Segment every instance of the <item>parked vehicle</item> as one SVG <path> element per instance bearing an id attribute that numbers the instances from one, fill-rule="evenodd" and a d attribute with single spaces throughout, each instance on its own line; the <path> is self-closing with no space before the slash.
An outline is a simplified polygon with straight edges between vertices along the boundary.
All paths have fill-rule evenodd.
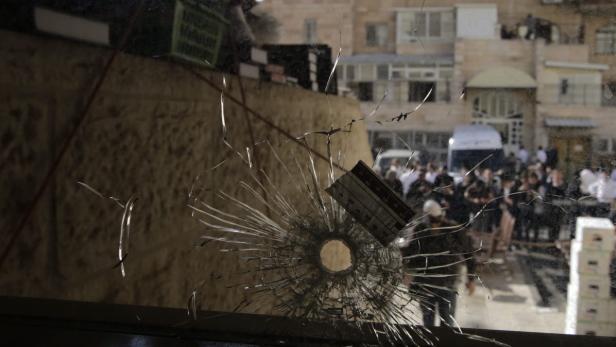
<path id="1" fill-rule="evenodd" d="M 378 154 L 374 162 L 374 168 L 384 174 L 389 168 L 393 160 L 398 159 L 401 163 L 401 165 L 405 165 L 410 159 L 419 159 L 421 154 L 419 151 L 414 151 L 398 149 L 390 149 Z"/>
<path id="2" fill-rule="evenodd" d="M 501 136 L 493 127 L 486 125 L 464 125 L 455 127 L 453 135 L 449 140 L 448 153 L 448 169 L 451 175 L 455 178 L 462 178 L 461 169 L 469 170 L 476 167 L 483 168 L 489 168 L 496 171 L 502 168 L 504 157 L 503 146 Z"/>

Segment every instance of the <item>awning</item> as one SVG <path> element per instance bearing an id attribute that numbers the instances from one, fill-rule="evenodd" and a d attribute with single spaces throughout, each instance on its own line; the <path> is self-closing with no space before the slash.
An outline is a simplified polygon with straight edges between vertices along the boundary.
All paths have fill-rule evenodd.
<path id="1" fill-rule="evenodd" d="M 546 127 L 572 128 L 593 128 L 597 126 L 592 119 L 588 118 L 574 118 L 552 117 L 546 117 L 544 122 Z"/>
<path id="2" fill-rule="evenodd" d="M 493 67 L 482 71 L 476 75 L 467 83 L 467 87 L 474 88 L 536 88 L 537 84 L 534 78 L 524 72 L 514 68 L 508 67 Z"/>

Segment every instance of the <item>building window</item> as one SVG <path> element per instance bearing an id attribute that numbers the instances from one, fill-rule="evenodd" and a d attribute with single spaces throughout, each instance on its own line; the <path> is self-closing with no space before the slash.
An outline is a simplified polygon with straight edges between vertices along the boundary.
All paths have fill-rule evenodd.
<path id="1" fill-rule="evenodd" d="M 376 79 L 375 72 L 375 65 L 371 64 L 363 64 L 359 65 L 360 74 L 359 79 L 365 81 L 373 81 Z"/>
<path id="2" fill-rule="evenodd" d="M 424 138 L 426 135 L 426 133 L 420 132 L 415 132 L 414 138 L 413 141 L 413 145 L 421 148 L 424 144 Z"/>
<path id="3" fill-rule="evenodd" d="M 387 24 L 367 24 L 366 27 L 366 42 L 367 46 L 383 46 L 387 43 L 388 29 Z"/>
<path id="4" fill-rule="evenodd" d="M 441 13 L 439 12 L 430 12 L 428 16 L 428 20 L 429 19 L 427 24 L 428 34 L 429 37 L 441 37 Z"/>
<path id="5" fill-rule="evenodd" d="M 358 83 L 358 97 L 360 101 L 373 101 L 373 82 L 362 82 Z"/>
<path id="6" fill-rule="evenodd" d="M 596 53 L 601 54 L 616 54 L 616 25 L 612 24 L 598 30 L 596 34 Z"/>
<path id="7" fill-rule="evenodd" d="M 379 149 L 383 151 L 390 149 L 393 147 L 393 141 L 392 134 L 390 133 L 384 133 L 382 132 L 377 134 L 373 144 L 374 147 Z"/>
<path id="8" fill-rule="evenodd" d="M 355 80 L 355 66 L 353 65 L 346 65 L 346 76 L 345 76 L 347 81 L 351 81 Z"/>
<path id="9" fill-rule="evenodd" d="M 493 91 L 495 92 L 483 92 L 473 100 L 473 115 L 474 124 L 486 124 L 495 128 L 500 134 L 504 145 L 512 146 L 509 150 L 517 150 L 517 146 L 522 145 L 523 137 L 522 131 L 523 127 L 523 114 L 520 104 L 515 98 L 513 94 L 509 92 Z"/>
<path id="10" fill-rule="evenodd" d="M 609 140 L 604 138 L 599 138 L 601 139 L 596 139 L 594 143 L 594 150 L 597 152 L 608 152 L 609 148 Z"/>
<path id="11" fill-rule="evenodd" d="M 409 81 L 408 86 L 408 102 L 421 102 L 425 99 L 426 102 L 435 102 L 435 92 L 436 82 L 429 82 Z"/>
<path id="12" fill-rule="evenodd" d="M 427 14 L 424 12 L 419 12 L 415 13 L 415 27 L 410 29 L 413 30 L 414 28 L 414 35 L 412 36 L 422 37 L 426 37 L 426 35 L 427 29 L 426 31 L 427 23 Z"/>
<path id="13" fill-rule="evenodd" d="M 414 42 L 418 39 L 426 40 L 429 39 L 454 39 L 455 35 L 455 22 L 453 10 L 435 10 L 409 11 L 403 11 L 398 13 L 397 18 L 397 42 L 400 43 Z"/>
<path id="14" fill-rule="evenodd" d="M 522 115 L 519 104 L 510 93 L 496 92 L 485 92 L 473 100 L 473 118 L 493 118 L 514 119 L 518 119 L 522 118 Z"/>
<path id="15" fill-rule="evenodd" d="M 308 44 L 312 44 L 317 42 L 317 26 L 316 19 L 305 19 L 304 24 L 304 42 Z"/>
<path id="16" fill-rule="evenodd" d="M 438 38 L 442 36 L 441 12 L 415 12 L 415 35 L 418 37 L 425 37 Z"/>
<path id="17" fill-rule="evenodd" d="M 386 65 L 378 65 L 377 68 L 377 79 L 382 80 L 388 80 L 389 78 L 389 65 L 385 64 Z"/>

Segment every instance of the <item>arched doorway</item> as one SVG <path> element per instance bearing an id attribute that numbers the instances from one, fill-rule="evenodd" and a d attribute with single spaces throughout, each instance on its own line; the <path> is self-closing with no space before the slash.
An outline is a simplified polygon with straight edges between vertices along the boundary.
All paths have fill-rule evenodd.
<path id="1" fill-rule="evenodd" d="M 483 91 L 477 96 L 473 100 L 472 124 L 485 124 L 494 127 L 501 135 L 504 149 L 506 153 L 513 151 L 514 153 L 518 151 L 519 147 L 523 142 L 523 136 L 522 132 L 524 119 L 521 105 L 512 92 L 504 90 L 502 91 Z"/>

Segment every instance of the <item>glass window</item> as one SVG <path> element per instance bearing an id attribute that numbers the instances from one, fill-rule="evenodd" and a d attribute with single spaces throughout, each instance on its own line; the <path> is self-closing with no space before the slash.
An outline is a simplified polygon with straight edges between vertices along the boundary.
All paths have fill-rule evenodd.
<path id="1" fill-rule="evenodd" d="M 441 13 L 439 12 L 432 12 L 430 13 L 429 14 L 429 37 L 440 37 L 441 35 Z"/>
<path id="2" fill-rule="evenodd" d="M 387 24 L 367 24 L 366 27 L 366 42 L 367 46 L 382 46 L 387 43 L 388 29 Z"/>
<path id="3" fill-rule="evenodd" d="M 374 142 L 374 147 L 382 150 L 383 151 L 390 149 L 393 147 L 393 140 L 391 135 L 392 134 L 380 132 L 382 133 L 377 134 L 375 139 Z"/>
<path id="4" fill-rule="evenodd" d="M 596 38 L 596 53 L 601 54 L 616 54 L 616 25 L 613 24 L 600 29 L 597 31 Z"/>
<path id="5" fill-rule="evenodd" d="M 600 152 L 607 152 L 609 149 L 609 140 L 607 139 L 596 139 L 594 143 L 594 150 Z"/>
<path id="6" fill-rule="evenodd" d="M 360 82 L 358 85 L 358 97 L 360 101 L 373 101 L 373 87 L 374 87 L 372 82 Z"/>
<path id="7" fill-rule="evenodd" d="M 305 19 L 304 24 L 304 39 L 305 43 L 311 44 L 317 42 L 317 32 L 316 34 L 317 26 L 316 19 Z"/>
<path id="8" fill-rule="evenodd" d="M 355 66 L 353 65 L 346 65 L 346 79 L 347 81 L 351 81 L 355 80 Z"/>
<path id="9" fill-rule="evenodd" d="M 423 146 L 424 142 L 424 137 L 426 134 L 422 132 L 415 132 L 415 135 L 413 141 L 413 145 L 416 146 Z"/>
<path id="10" fill-rule="evenodd" d="M 360 74 L 361 72 L 360 80 L 368 81 L 372 81 L 376 79 L 375 76 L 375 66 L 371 64 L 363 64 L 361 65 L 360 66 Z"/>
<path id="11" fill-rule="evenodd" d="M 408 88 L 408 97 L 407 101 L 412 102 L 422 102 L 426 97 L 426 102 L 435 102 L 435 82 L 429 82 L 409 81 Z"/>
<path id="12" fill-rule="evenodd" d="M 437 38 L 442 36 L 442 16 L 441 12 L 416 12 L 414 19 L 414 28 L 410 31 L 412 31 L 411 36 L 422 37 L 430 37 Z"/>
<path id="13" fill-rule="evenodd" d="M 513 97 L 511 93 L 505 92 L 484 92 L 473 101 L 473 117 L 478 118 L 517 118 L 521 117 L 518 102 Z M 506 108 L 502 106 L 506 104 Z"/>
<path id="14" fill-rule="evenodd" d="M 439 146 L 440 133 L 427 133 L 426 143 L 429 148 L 435 148 Z"/>
<path id="15" fill-rule="evenodd" d="M 415 27 L 411 29 L 413 33 L 412 36 L 420 37 L 424 37 L 426 36 L 427 28 L 426 29 L 427 23 L 427 16 L 425 12 L 416 12 L 415 15 Z"/>
<path id="16" fill-rule="evenodd" d="M 388 80 L 389 78 L 389 65 L 385 64 L 381 65 L 378 65 L 377 68 L 377 79 L 382 80 Z"/>

